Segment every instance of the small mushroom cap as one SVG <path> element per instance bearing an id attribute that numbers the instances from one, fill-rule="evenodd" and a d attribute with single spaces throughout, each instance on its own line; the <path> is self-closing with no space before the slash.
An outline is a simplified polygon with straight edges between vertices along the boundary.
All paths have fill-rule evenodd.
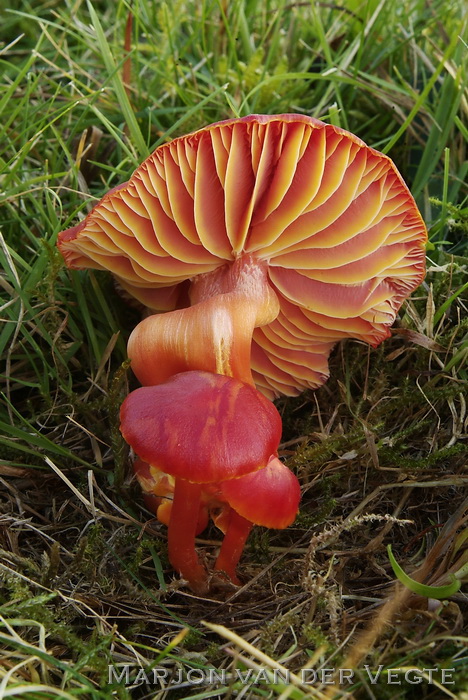
<path id="1" fill-rule="evenodd" d="M 163 145 L 144 161 L 125 185 L 106 195 L 80 225 L 59 234 L 59 246 L 69 267 L 91 267 L 113 271 L 124 288 L 153 309 L 172 309 L 178 298 L 177 285 L 227 265 L 246 254 L 267 262 L 269 282 L 279 298 L 280 312 L 273 322 L 253 332 L 252 365 L 256 382 L 268 395 L 291 394 L 322 384 L 328 376 L 328 354 L 336 341 L 350 336 L 377 345 L 389 335 L 389 329 L 403 300 L 419 285 L 424 276 L 426 229 L 412 196 L 391 160 L 347 131 L 302 115 L 257 115 L 220 122 Z"/>
<path id="2" fill-rule="evenodd" d="M 218 482 L 247 474 L 263 467 L 268 461 L 270 455 L 276 453 L 281 435 L 281 418 L 275 406 L 252 386 L 231 377 L 199 371 L 191 371 L 175 375 L 161 385 L 138 388 L 128 395 L 121 407 L 121 432 L 140 459 L 175 477 L 198 483 Z"/>
<path id="3" fill-rule="evenodd" d="M 296 517 L 301 496 L 300 485 L 295 475 L 276 457 L 272 457 L 265 468 L 240 478 L 220 483 L 220 491 L 222 495 L 232 508 L 242 516 L 255 524 L 271 528 L 283 529 L 292 524 Z"/>

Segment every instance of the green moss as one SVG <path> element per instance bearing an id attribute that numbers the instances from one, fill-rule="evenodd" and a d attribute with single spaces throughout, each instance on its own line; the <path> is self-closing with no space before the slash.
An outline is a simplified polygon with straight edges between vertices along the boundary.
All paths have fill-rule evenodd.
<path id="1" fill-rule="evenodd" d="M 272 620 L 263 625 L 260 631 L 260 647 L 263 652 L 270 656 L 275 656 L 275 646 L 278 642 L 278 638 L 281 638 L 286 635 L 289 639 L 291 636 L 290 628 L 296 628 L 300 619 L 297 613 L 291 612 L 285 614 L 281 614 L 277 616 Z"/>
<path id="2" fill-rule="evenodd" d="M 114 482 L 117 487 L 121 486 L 128 468 L 128 460 L 129 448 L 120 431 L 120 407 L 128 391 L 128 370 L 130 366 L 130 360 L 125 360 L 114 374 L 111 381 L 108 396 L 107 405 L 110 430 L 110 441 L 112 450 L 114 457 Z"/>
<path id="3" fill-rule="evenodd" d="M 265 563 L 270 561 L 271 557 L 269 549 L 270 543 L 270 534 L 268 529 L 260 527 L 254 527 L 247 542 L 247 548 L 250 556 L 258 563 Z"/>
<path id="4" fill-rule="evenodd" d="M 381 447 L 379 451 L 379 456 L 381 460 L 382 466 L 397 466 L 407 470 L 420 471 L 424 469 L 431 469 L 435 467 L 448 466 L 453 463 L 453 457 L 463 457 L 468 454 L 468 450 L 463 444 L 457 444 L 450 447 L 443 448 L 435 451 L 425 456 L 412 457 L 404 454 L 404 449 L 398 450 L 394 448 Z M 410 449 L 408 445 L 407 450 Z"/>
<path id="5" fill-rule="evenodd" d="M 302 636 L 301 643 L 308 647 L 308 653 L 312 652 L 321 647 L 324 648 L 324 653 L 331 653 L 335 650 L 335 646 L 328 638 L 321 628 L 311 623 L 304 623 L 301 628 L 301 634 Z"/>

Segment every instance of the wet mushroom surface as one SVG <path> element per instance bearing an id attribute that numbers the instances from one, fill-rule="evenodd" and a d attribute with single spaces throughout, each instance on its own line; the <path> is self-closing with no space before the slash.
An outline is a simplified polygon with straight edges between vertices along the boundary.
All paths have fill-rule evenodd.
<path id="1" fill-rule="evenodd" d="M 256 115 L 220 122 L 160 146 L 134 173 L 128 182 L 107 193 L 80 224 L 59 234 L 59 247 L 69 267 L 110 270 L 124 289 L 157 313 L 141 321 L 130 337 L 128 351 L 135 375 L 146 388 L 165 386 L 172 377 L 190 374 L 232 377 L 244 386 L 255 386 L 269 399 L 319 387 L 328 378 L 328 357 L 335 343 L 350 336 L 375 346 L 385 339 L 403 301 L 424 278 L 426 230 L 414 200 L 391 160 L 348 132 L 302 115 Z M 253 478 L 252 487 L 265 499 L 272 498 L 275 471 L 269 457 L 277 459 L 274 449 L 255 472 L 245 467 L 242 478 Z M 247 490 L 231 488 L 237 479 L 218 479 L 224 500 L 238 503 L 230 510 L 242 518 L 240 501 L 248 501 Z M 209 421 L 210 413 L 199 402 L 184 423 L 191 436 L 203 433 L 200 422 Z M 151 465 L 145 472 L 146 496 L 151 490 L 151 466 L 166 472 L 164 463 L 153 464 L 151 455 L 139 453 L 124 426 L 123 432 L 141 459 Z M 193 589 L 203 590 L 207 578 L 195 555 L 190 554 Z M 243 546 L 238 553 L 221 556 L 226 574 L 236 583 L 235 567 Z M 170 532 L 175 518 L 181 523 L 184 506 L 174 491 L 174 504 L 168 517 Z M 171 564 L 190 582 L 191 576 L 172 544 Z M 144 430 L 160 431 L 164 413 L 155 399 L 153 423 Z M 200 488 L 196 507 L 191 510 L 191 538 L 200 523 Z M 185 479 L 186 505 L 191 484 L 197 482 L 191 474 Z M 215 430 L 221 442 L 226 421 L 218 420 Z M 248 437 L 253 455 L 259 447 L 259 436 Z M 228 528 L 225 540 L 241 542 L 246 532 L 230 536 Z M 276 488 L 279 492 L 293 481 L 279 477 Z M 264 517 L 248 521 L 268 525 Z M 154 479 L 155 496 L 161 480 Z M 225 460 L 231 447 L 226 442 Z"/>

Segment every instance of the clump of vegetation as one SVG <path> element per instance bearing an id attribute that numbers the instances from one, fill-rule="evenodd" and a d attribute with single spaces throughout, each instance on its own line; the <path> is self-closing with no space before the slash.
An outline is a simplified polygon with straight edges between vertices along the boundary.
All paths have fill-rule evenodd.
<path id="1" fill-rule="evenodd" d="M 149 2 L 30 2 L 5 11 L 0 32 L 2 70 L 0 108 L 1 173 L 0 216 L 2 398 L 0 408 L 0 637 L 2 686 L 31 697 L 137 697 L 170 690 L 173 696 L 223 697 L 242 689 L 246 697 L 332 697 L 333 686 L 302 683 L 301 669 L 355 668 L 353 683 L 342 686 L 357 698 L 392 697 L 388 677 L 395 668 L 439 668 L 433 680 L 441 684 L 443 669 L 454 669 L 452 685 L 398 684 L 401 698 L 457 696 L 467 685 L 462 619 L 467 605 L 460 590 L 441 602 L 399 585 L 386 551 L 389 543 L 402 570 L 417 582 L 438 588 L 466 576 L 466 436 L 468 249 L 466 240 L 466 52 L 462 6 L 445 0 L 332 4 L 249 0 L 158 3 Z M 318 391 L 277 402 L 285 425 L 281 454 L 300 479 L 304 494 L 297 523 L 284 532 L 257 531 L 244 558 L 247 586 L 199 599 L 180 586 L 169 566 L 164 531 L 149 515 L 131 478 L 128 454 L 118 430 L 118 407 L 135 382 L 126 363 L 126 338 L 140 316 L 105 273 L 67 272 L 55 250 L 56 233 L 77 221 L 107 189 L 124 181 L 143 158 L 164 141 L 217 120 L 263 111 L 304 113 L 344 127 L 393 158 L 411 188 L 430 230 L 427 280 L 404 306 L 391 338 L 375 351 L 357 342 L 344 342 L 333 352 L 330 381 Z M 123 667 L 166 670 L 155 686 L 126 687 L 108 674 L 108 664 Z M 225 680 L 191 687 L 182 681 L 192 669 L 227 671 Z M 206 557 L 213 557 L 219 538 L 214 526 L 198 542 Z M 370 686 L 364 665 L 382 670 L 378 684 Z M 289 683 L 258 672 L 289 669 Z"/>

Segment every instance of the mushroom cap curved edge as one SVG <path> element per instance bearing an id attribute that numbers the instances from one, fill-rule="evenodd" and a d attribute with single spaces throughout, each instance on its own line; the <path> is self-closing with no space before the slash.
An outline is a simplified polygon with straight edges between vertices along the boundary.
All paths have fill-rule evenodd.
<path id="1" fill-rule="evenodd" d="M 254 378 L 267 394 L 293 393 L 322 384 L 328 375 L 327 357 L 334 343 L 345 337 L 359 338 L 375 346 L 388 336 L 401 303 L 424 279 L 426 228 L 414 200 L 392 161 L 347 131 L 303 115 L 255 115 L 218 122 L 158 147 L 137 169 L 127 183 L 104 196 L 81 224 L 59 234 L 59 247 L 69 267 L 109 269 L 125 289 L 153 309 L 168 310 L 178 302 L 177 285 L 228 264 L 247 253 L 268 263 L 269 282 L 279 297 L 281 309 L 278 318 L 269 326 L 255 330 L 252 350 Z"/>
<path id="2" fill-rule="evenodd" d="M 281 418 L 275 406 L 252 386 L 234 378 L 202 371 L 178 373 L 162 384 L 137 389 L 128 395 L 121 406 L 121 433 L 140 459 L 168 474 L 196 483 L 213 483 L 242 476 L 264 467 L 272 454 L 276 453 L 281 436 Z"/>
<path id="3" fill-rule="evenodd" d="M 265 468 L 243 477 L 220 483 L 220 490 L 222 495 L 233 509 L 246 519 L 258 525 L 271 528 L 284 529 L 293 523 L 298 511 L 301 492 L 299 483 L 295 475 L 276 457 L 272 457 Z"/>

